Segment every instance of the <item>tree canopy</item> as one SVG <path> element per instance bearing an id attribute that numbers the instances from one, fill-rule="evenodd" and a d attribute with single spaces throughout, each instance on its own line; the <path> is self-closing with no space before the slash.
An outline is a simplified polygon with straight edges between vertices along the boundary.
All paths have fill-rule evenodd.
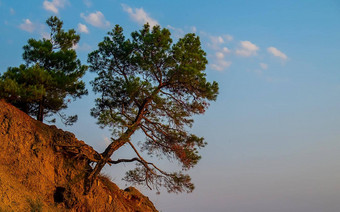
<path id="1" fill-rule="evenodd" d="M 65 31 L 62 27 L 64 23 L 55 16 L 49 18 L 46 22 L 50 29 L 50 37 L 37 40 L 32 38 L 28 40 L 28 44 L 23 47 L 24 51 L 23 56 L 25 63 L 17 67 L 10 67 L 0 78 L 0 98 L 4 98 L 11 103 L 30 115 L 37 117 L 37 120 L 43 121 L 44 117 L 57 113 L 61 116 L 65 124 L 71 124 L 77 120 L 77 116 L 72 116 L 68 117 L 59 111 L 65 109 L 70 101 L 67 97 L 71 97 L 74 99 L 79 98 L 83 95 L 87 94 L 85 87 L 85 83 L 79 79 L 85 74 L 87 66 L 81 64 L 73 47 L 79 42 L 80 36 L 72 29 Z"/>
<path id="2" fill-rule="evenodd" d="M 140 31 L 136 31 L 131 34 L 131 38 L 125 38 L 122 27 L 118 25 L 99 43 L 98 49 L 89 54 L 88 60 L 90 71 L 97 73 L 97 77 L 91 82 L 94 90 L 100 97 L 96 99 L 96 106 L 92 109 L 91 114 L 96 117 L 100 126 L 112 129 L 112 142 L 102 154 L 102 158 L 89 173 L 88 177 L 89 187 L 106 163 L 113 164 L 124 162 L 136 162 L 136 169 L 128 171 L 124 179 L 132 183 L 143 184 L 158 190 L 159 186 L 165 187 L 168 192 L 190 192 L 195 188 L 189 175 L 183 172 L 195 166 L 201 157 L 198 150 L 206 145 L 204 138 L 188 133 L 193 123 L 193 115 L 203 114 L 209 105 L 209 101 L 216 100 L 218 92 L 218 83 L 207 81 L 205 71 L 207 63 L 206 54 L 202 48 L 199 37 L 192 33 L 187 34 L 174 44 L 169 30 L 158 26 L 150 27 L 147 23 Z M 138 148 L 131 139 L 132 135 L 138 131 L 143 132 L 145 139 L 140 146 L 140 150 L 159 157 L 163 156 L 172 161 L 178 161 L 181 166 L 181 171 L 172 173 L 164 171 L 151 162 L 144 159 Z M 130 145 L 137 155 L 133 158 L 112 160 L 111 155 L 125 144 Z"/>

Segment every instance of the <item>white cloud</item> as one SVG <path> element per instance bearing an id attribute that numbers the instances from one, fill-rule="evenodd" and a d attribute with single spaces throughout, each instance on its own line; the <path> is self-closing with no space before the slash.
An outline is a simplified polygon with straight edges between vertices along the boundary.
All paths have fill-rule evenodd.
<path id="1" fill-rule="evenodd" d="M 224 58 L 224 54 L 221 52 L 216 52 L 216 58 L 219 59 L 219 60 Z"/>
<path id="2" fill-rule="evenodd" d="M 237 49 L 236 50 L 236 54 L 242 56 L 247 57 L 251 56 L 256 55 L 258 50 L 259 50 L 259 47 L 258 47 L 254 44 L 249 41 L 241 41 L 240 43 L 241 47 Z"/>
<path id="3" fill-rule="evenodd" d="M 12 8 L 10 8 L 10 14 L 13 15 L 15 14 L 15 10 Z"/>
<path id="4" fill-rule="evenodd" d="M 224 38 L 223 40 L 222 36 L 210 36 L 210 39 L 213 44 L 223 44 L 224 42 Z"/>
<path id="5" fill-rule="evenodd" d="M 78 26 L 78 31 L 84 33 L 88 34 L 89 32 L 89 31 L 86 25 L 84 24 L 79 23 Z"/>
<path id="6" fill-rule="evenodd" d="M 227 41 L 232 41 L 233 39 L 233 37 L 232 36 L 227 34 L 228 35 L 223 35 L 223 38 Z"/>
<path id="7" fill-rule="evenodd" d="M 149 16 L 150 15 L 146 13 L 143 8 L 134 8 L 134 9 L 125 4 L 121 4 L 121 7 L 122 5 L 124 11 L 128 13 L 131 18 L 136 22 L 140 24 L 144 24 L 149 23 L 150 26 L 152 27 L 160 24 L 154 19 Z"/>
<path id="8" fill-rule="evenodd" d="M 214 50 L 219 50 L 224 47 L 222 46 L 226 44 L 225 43 L 229 42 L 233 40 L 233 38 L 232 36 L 227 34 L 223 35 L 213 36 L 214 35 L 209 35 L 209 33 L 204 32 L 200 32 L 202 36 L 206 37 L 210 40 L 209 41 L 207 44 L 208 47 Z"/>
<path id="9" fill-rule="evenodd" d="M 107 145 L 109 145 L 111 142 L 110 138 L 106 136 L 103 136 L 104 143 Z"/>
<path id="10" fill-rule="evenodd" d="M 82 51 L 88 51 L 92 50 L 92 46 L 88 45 L 90 44 L 84 43 L 82 44 L 77 44 L 71 48 L 75 49 L 73 50 Z"/>
<path id="11" fill-rule="evenodd" d="M 90 0 L 83 0 L 83 2 L 87 7 L 91 7 L 92 5 L 92 1 Z"/>
<path id="12" fill-rule="evenodd" d="M 222 35 L 219 35 L 215 36 L 203 31 L 200 31 L 200 35 L 208 39 L 207 42 L 206 46 L 212 50 L 211 54 L 212 53 L 213 54 L 212 58 L 212 62 L 210 66 L 213 70 L 222 71 L 229 67 L 232 63 L 232 62 L 225 59 L 227 54 L 228 54 L 232 51 L 227 47 L 225 45 L 226 43 L 232 40 L 232 36 L 226 34 Z"/>
<path id="13" fill-rule="evenodd" d="M 231 65 L 231 61 L 227 61 L 223 58 L 225 58 L 225 54 L 223 52 L 219 51 L 215 53 L 215 60 L 213 64 L 212 63 L 211 68 L 218 71 L 222 71 L 229 67 Z"/>
<path id="14" fill-rule="evenodd" d="M 270 47 L 266 49 L 268 50 L 267 51 L 273 55 L 273 56 L 281 58 L 282 60 L 286 60 L 288 59 L 287 55 L 282 52 L 276 48 L 274 47 Z"/>
<path id="15" fill-rule="evenodd" d="M 95 11 L 97 12 L 91 13 L 87 16 L 84 15 L 84 13 L 81 13 L 80 16 L 81 17 L 88 23 L 96 27 L 105 28 L 110 26 L 110 22 L 106 20 L 104 16 L 100 11 Z"/>
<path id="16" fill-rule="evenodd" d="M 21 30 L 26 31 L 30 33 L 34 33 L 39 35 L 42 37 L 40 38 L 50 39 L 50 34 L 48 32 L 44 31 L 45 29 L 45 25 L 38 23 L 34 23 L 29 19 L 23 19 L 23 23 L 22 23 L 18 26 Z"/>
<path id="17" fill-rule="evenodd" d="M 217 60 L 216 63 L 212 64 L 211 67 L 213 69 L 218 71 L 222 71 L 229 67 L 230 66 L 232 62 L 230 61 L 226 61 L 222 59 L 223 60 Z"/>
<path id="18" fill-rule="evenodd" d="M 230 53 L 232 51 L 227 48 L 228 47 L 223 47 L 222 50 L 224 53 Z"/>
<path id="19" fill-rule="evenodd" d="M 197 28 L 194 26 L 191 27 L 191 32 L 194 33 L 198 32 L 197 31 Z"/>
<path id="20" fill-rule="evenodd" d="M 50 34 L 47 32 L 44 31 L 40 33 L 40 36 L 45 39 L 50 39 Z"/>
<path id="21" fill-rule="evenodd" d="M 228 41 L 232 41 L 233 39 L 234 38 L 230 35 L 226 34 L 227 35 L 215 36 L 210 36 L 210 38 L 211 44 L 216 45 L 218 45 L 226 43 Z"/>
<path id="22" fill-rule="evenodd" d="M 167 28 L 171 30 L 173 35 L 175 36 L 173 37 L 179 38 L 184 37 L 185 34 L 184 30 L 180 28 L 176 28 L 170 25 L 167 25 Z"/>
<path id="23" fill-rule="evenodd" d="M 52 0 L 51 2 L 46 0 L 44 0 L 43 5 L 44 9 L 50 11 L 51 11 L 56 14 L 59 12 L 59 8 L 64 8 L 67 3 L 68 5 L 68 1 L 66 0 Z"/>
<path id="24" fill-rule="evenodd" d="M 24 23 L 20 24 L 19 27 L 21 29 L 28 32 L 32 33 L 35 29 L 36 28 L 34 24 L 28 19 L 26 19 L 25 18 Z"/>
<path id="25" fill-rule="evenodd" d="M 259 64 L 262 69 L 264 70 L 268 69 L 268 65 L 264 63 L 261 63 Z"/>
<path id="26" fill-rule="evenodd" d="M 223 36 L 209 36 L 210 43 L 209 41 L 208 46 L 208 47 L 214 50 L 219 50 L 224 42 L 225 42 L 223 38 L 221 37 Z"/>

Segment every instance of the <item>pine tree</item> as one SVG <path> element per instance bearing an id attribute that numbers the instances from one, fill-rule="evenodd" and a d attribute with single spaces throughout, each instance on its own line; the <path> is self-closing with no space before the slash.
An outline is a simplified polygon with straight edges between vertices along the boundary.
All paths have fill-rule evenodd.
<path id="1" fill-rule="evenodd" d="M 23 47 L 24 51 L 23 58 L 26 63 L 16 67 L 10 67 L 0 78 L 0 96 L 30 115 L 36 116 L 38 121 L 43 121 L 45 116 L 49 116 L 56 113 L 60 115 L 65 124 L 71 124 L 77 120 L 77 115 L 68 117 L 59 111 L 66 108 L 70 99 L 65 99 L 68 97 L 75 99 L 87 94 L 85 87 L 85 83 L 79 79 L 85 74 L 87 66 L 81 64 L 73 47 L 79 42 L 80 36 L 72 29 L 66 31 L 62 28 L 63 22 L 56 17 L 50 17 L 46 22 L 51 31 L 49 39 L 44 38 L 41 40 L 29 39 L 28 44 Z"/>
<path id="2" fill-rule="evenodd" d="M 215 101 L 218 93 L 218 85 L 215 81 L 211 83 L 207 81 L 205 71 L 207 62 L 206 53 L 202 50 L 199 37 L 194 34 L 187 34 L 175 43 L 171 39 L 169 30 L 156 26 L 151 29 L 149 25 L 145 25 L 142 30 L 133 32 L 130 39 L 125 38 L 122 27 L 117 25 L 99 45 L 97 50 L 89 54 L 90 70 L 98 75 L 92 82 L 93 88 L 96 93 L 100 94 L 100 98 L 96 99 L 96 106 L 92 110 L 92 115 L 97 118 L 100 127 L 109 127 L 112 131 L 112 142 L 102 154 L 102 158 L 88 174 L 88 192 L 94 180 L 106 164 L 115 164 L 125 162 L 137 162 L 136 169 L 129 171 L 124 179 L 132 183 L 145 184 L 150 188 L 154 187 L 158 190 L 161 185 L 169 192 L 191 192 L 194 188 L 190 176 L 182 172 L 194 167 L 201 158 L 198 149 L 206 145 L 204 139 L 188 132 L 193 123 L 192 115 L 203 114 L 209 105 L 208 101 Z M 178 161 L 182 168 L 182 171 L 170 173 L 162 170 L 154 164 L 144 159 L 138 149 L 133 143 L 131 136 L 138 131 L 143 132 L 145 136 L 141 149 L 150 154 Z M 111 156 L 126 143 L 136 152 L 136 157 L 112 161 Z"/>

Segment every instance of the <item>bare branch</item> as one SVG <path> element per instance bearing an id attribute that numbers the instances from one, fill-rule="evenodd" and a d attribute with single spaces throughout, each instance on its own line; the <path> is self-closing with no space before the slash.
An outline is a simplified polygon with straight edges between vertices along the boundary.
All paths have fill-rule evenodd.
<path id="1" fill-rule="evenodd" d="M 177 98 L 171 94 L 161 90 L 160 92 L 164 94 L 165 95 L 170 96 L 170 97 L 181 105 L 183 106 L 187 104 L 186 103 L 182 101 L 183 100 Z"/>
<path id="2" fill-rule="evenodd" d="M 119 159 L 115 161 L 111 160 L 108 161 L 108 163 L 112 164 L 116 164 L 130 162 L 138 161 L 138 162 L 142 163 L 142 161 L 138 158 L 134 158 L 130 159 Z"/>
<path id="3" fill-rule="evenodd" d="M 168 136 L 168 133 L 167 133 L 162 129 L 159 127 L 165 127 L 163 126 L 159 123 L 158 122 L 154 122 L 150 120 L 144 116 L 144 120 L 151 124 L 155 127 L 157 131 L 161 133 L 165 136 Z M 149 131 L 151 131 L 150 128 Z"/>
<path id="4" fill-rule="evenodd" d="M 155 137 L 160 140 L 157 136 L 156 137 L 152 131 L 150 132 L 154 135 L 150 135 L 146 130 L 144 126 L 141 126 L 141 128 L 145 135 L 149 138 L 155 143 L 158 145 L 159 145 L 167 149 L 169 149 L 171 148 L 163 144 L 156 140 L 155 140 L 154 136 Z"/>
<path id="5" fill-rule="evenodd" d="M 146 168 L 153 174 L 156 175 L 158 174 L 154 172 L 148 165 L 149 163 L 142 157 L 134 146 L 131 142 L 132 141 L 128 141 L 129 144 L 133 149 L 141 161 L 141 162 L 145 167 Z"/>

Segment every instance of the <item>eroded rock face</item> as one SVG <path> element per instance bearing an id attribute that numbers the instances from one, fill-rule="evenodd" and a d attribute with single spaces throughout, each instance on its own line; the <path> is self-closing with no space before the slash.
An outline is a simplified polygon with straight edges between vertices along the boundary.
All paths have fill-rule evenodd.
<path id="1" fill-rule="evenodd" d="M 0 211 L 4 210 L 15 211 L 29 211 L 33 208 L 34 209 L 45 211 L 96 211 L 157 211 L 150 200 L 135 189 L 131 187 L 124 191 L 120 189 L 106 177 L 102 176 L 95 182 L 92 190 L 89 195 L 83 195 L 84 189 L 84 177 L 87 169 L 89 169 L 88 160 L 96 160 L 100 156 L 94 149 L 83 142 L 76 139 L 72 133 L 63 131 L 53 126 L 49 126 L 37 121 L 11 105 L 0 99 Z"/>

